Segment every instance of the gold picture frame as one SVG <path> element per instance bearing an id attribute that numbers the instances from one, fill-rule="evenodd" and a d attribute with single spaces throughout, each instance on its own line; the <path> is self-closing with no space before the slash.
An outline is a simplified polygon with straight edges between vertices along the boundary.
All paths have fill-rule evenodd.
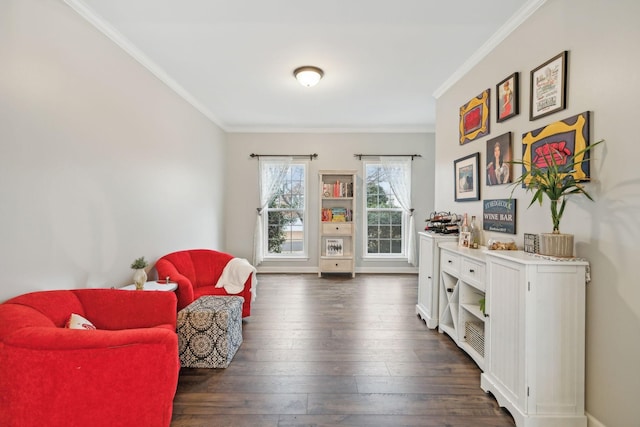
<path id="1" fill-rule="evenodd" d="M 471 100 L 460 108 L 459 121 L 459 143 L 462 145 L 489 134 L 490 118 L 490 89 L 487 89 L 479 95 Z"/>
<path id="2" fill-rule="evenodd" d="M 523 173 L 529 171 L 532 163 L 543 169 L 549 160 L 549 156 L 553 155 L 555 162 L 559 165 L 571 157 L 580 154 L 574 158 L 575 166 L 571 174 L 578 181 L 590 179 L 590 173 L 588 152 L 584 152 L 590 141 L 589 110 L 582 113 L 523 134 L 522 138 L 523 150 L 523 156 L 522 161 Z M 529 183 L 530 177 L 523 182 L 523 188 Z"/>

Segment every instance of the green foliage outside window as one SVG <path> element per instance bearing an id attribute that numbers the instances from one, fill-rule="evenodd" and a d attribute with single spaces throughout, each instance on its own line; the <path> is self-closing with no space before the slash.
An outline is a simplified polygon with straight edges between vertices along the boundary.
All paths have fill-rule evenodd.
<path id="1" fill-rule="evenodd" d="M 303 250 L 293 250 L 293 245 L 297 243 L 299 246 L 303 246 L 302 240 L 296 240 L 293 236 L 292 227 L 297 225 L 303 230 L 304 222 L 304 176 L 305 170 L 303 166 L 294 166 L 290 168 L 289 174 L 283 185 L 268 204 L 267 223 L 267 250 L 268 254 L 280 254 L 288 252 L 299 252 Z"/>
<path id="2" fill-rule="evenodd" d="M 398 254 L 402 253 L 403 246 L 402 237 L 402 213 L 400 209 L 396 204 L 394 199 L 390 197 L 389 190 L 386 190 L 382 184 L 386 184 L 387 180 L 384 175 L 383 168 L 377 165 L 372 165 L 367 167 L 366 188 L 367 218 L 367 254 Z"/>

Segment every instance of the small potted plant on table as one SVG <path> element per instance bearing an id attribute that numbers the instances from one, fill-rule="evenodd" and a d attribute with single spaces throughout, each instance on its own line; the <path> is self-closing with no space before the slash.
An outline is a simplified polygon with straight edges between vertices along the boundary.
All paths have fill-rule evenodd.
<path id="1" fill-rule="evenodd" d="M 131 264 L 131 268 L 135 270 L 133 277 L 134 283 L 137 290 L 143 290 L 145 284 L 147 280 L 147 274 L 145 269 L 148 265 L 143 255 L 143 257 L 138 258 Z"/>

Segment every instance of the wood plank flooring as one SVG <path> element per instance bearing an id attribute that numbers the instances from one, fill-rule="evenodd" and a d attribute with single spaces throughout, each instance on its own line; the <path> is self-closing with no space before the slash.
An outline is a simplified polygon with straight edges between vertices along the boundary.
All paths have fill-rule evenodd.
<path id="1" fill-rule="evenodd" d="M 499 408 L 494 398 L 480 390 L 480 371 L 473 361 L 445 335 L 429 329 L 415 314 L 417 298 L 417 275 L 378 275 L 336 276 L 261 274 L 258 278 L 258 296 L 252 307 L 252 316 L 243 322 L 243 343 L 227 369 L 182 369 L 174 404 L 173 427 L 213 426 L 248 427 L 354 426 L 363 427 L 499 427 L 515 425 L 509 413 Z"/>

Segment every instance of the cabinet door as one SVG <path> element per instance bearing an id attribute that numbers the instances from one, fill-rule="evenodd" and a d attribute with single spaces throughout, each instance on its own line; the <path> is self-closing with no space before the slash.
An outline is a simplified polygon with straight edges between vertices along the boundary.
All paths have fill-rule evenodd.
<path id="1" fill-rule="evenodd" d="M 491 259 L 488 264 L 489 272 L 486 297 L 488 318 L 487 338 L 489 343 L 489 348 L 485 361 L 485 370 L 501 390 L 505 397 L 518 407 L 526 411 L 525 358 L 525 305 L 527 292 L 524 266 L 501 260 Z"/>
<path id="2" fill-rule="evenodd" d="M 418 296 L 418 304 L 425 313 L 427 319 L 433 319 L 437 322 L 438 315 L 437 310 L 437 298 L 433 298 L 434 292 L 434 240 L 420 235 L 420 252 L 419 273 Z"/>

